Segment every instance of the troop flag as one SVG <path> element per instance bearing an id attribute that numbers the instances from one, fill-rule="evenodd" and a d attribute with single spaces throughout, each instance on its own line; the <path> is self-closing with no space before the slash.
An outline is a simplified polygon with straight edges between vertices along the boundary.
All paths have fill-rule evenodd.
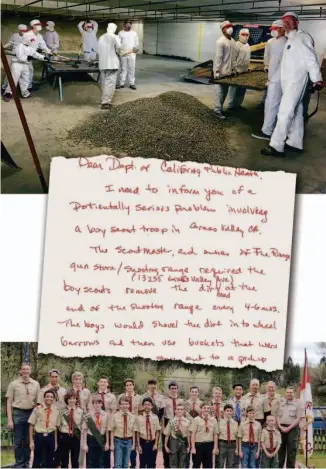
<path id="1" fill-rule="evenodd" d="M 313 451 L 313 420 L 314 422 L 312 397 L 311 384 L 308 365 L 307 353 L 305 349 L 305 361 L 303 374 L 301 387 L 300 392 L 300 399 L 305 410 L 306 424 L 301 430 L 300 437 L 300 441 L 305 454 L 306 460 L 312 455 Z"/>

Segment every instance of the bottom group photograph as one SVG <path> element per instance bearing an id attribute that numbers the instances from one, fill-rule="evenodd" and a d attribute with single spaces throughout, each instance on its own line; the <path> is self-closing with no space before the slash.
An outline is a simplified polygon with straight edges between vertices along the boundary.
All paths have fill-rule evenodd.
<path id="1" fill-rule="evenodd" d="M 140 358 L 128 359 L 111 357 L 69 358 L 38 354 L 38 343 L 1 343 L 1 467 L 71 468 L 239 468 L 265 468 L 326 467 L 326 343 L 298 343 L 289 348 L 282 370 L 267 372 L 251 366 L 240 369 L 232 369 L 188 364 L 177 361 L 156 361 Z"/>

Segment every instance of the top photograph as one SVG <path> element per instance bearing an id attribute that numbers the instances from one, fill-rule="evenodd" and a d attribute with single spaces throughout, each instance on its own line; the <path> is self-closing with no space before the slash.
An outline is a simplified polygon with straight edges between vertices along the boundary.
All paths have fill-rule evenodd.
<path id="1" fill-rule="evenodd" d="M 283 171 L 297 174 L 296 192 L 303 194 L 326 194 L 326 92 L 324 87 L 326 74 L 326 4 L 313 0 L 260 0 L 256 1 L 228 0 L 69 0 L 3 0 L 1 7 L 1 193 L 6 194 L 48 194 L 51 159 L 57 155 L 69 158 L 101 156 L 156 158 L 169 161 L 193 162 L 246 169 L 252 171 Z"/>

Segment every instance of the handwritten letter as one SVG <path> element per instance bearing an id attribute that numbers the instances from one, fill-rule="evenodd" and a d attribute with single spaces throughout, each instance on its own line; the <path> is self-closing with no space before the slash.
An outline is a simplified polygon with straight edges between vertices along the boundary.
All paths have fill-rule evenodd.
<path id="1" fill-rule="evenodd" d="M 56 354 L 63 357 L 101 355 L 124 357 L 139 356 L 156 360 L 175 359 L 190 363 L 235 367 L 253 365 L 269 371 L 283 368 L 296 176 L 282 172 L 263 172 L 193 163 L 136 158 L 117 159 L 111 155 L 92 158 L 65 159 L 59 156 L 52 161 L 48 207 L 39 339 L 39 352 Z"/>

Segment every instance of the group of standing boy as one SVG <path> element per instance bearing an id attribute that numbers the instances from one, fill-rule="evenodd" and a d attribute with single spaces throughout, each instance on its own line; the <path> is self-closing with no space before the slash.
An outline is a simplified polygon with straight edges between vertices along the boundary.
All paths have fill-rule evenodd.
<path id="1" fill-rule="evenodd" d="M 169 383 L 167 396 L 157 392 L 157 379 L 148 380 L 148 390 L 142 395 L 136 393 L 133 379 L 125 380 L 125 392 L 117 396 L 111 392 L 109 380 L 104 375 L 99 379 L 95 395 L 85 387 L 82 372 L 73 372 L 71 390 L 60 387 L 60 372 L 53 368 L 49 373 L 49 383 L 41 389 L 39 383 L 30 377 L 31 369 L 29 365 L 23 364 L 19 378 L 9 384 L 7 394 L 8 425 L 14 432 L 16 467 L 68 468 L 70 460 L 71 468 L 110 468 L 113 459 L 115 468 L 135 468 L 138 454 L 140 468 L 155 468 L 160 437 L 165 468 L 188 468 L 192 460 L 192 468 L 230 467 L 256 468 L 282 467 L 295 468 L 300 422 L 304 415 L 300 401 L 294 398 L 294 388 L 287 388 L 285 399 L 277 394 L 275 383 L 268 383 L 266 395 L 260 394 L 260 382 L 255 379 L 251 381 L 249 391 L 246 395 L 241 384 L 233 385 L 233 397 L 224 400 L 222 389 L 214 386 L 210 399 L 202 401 L 199 396 L 199 389 L 196 385 L 190 388 L 188 399 L 181 399 L 177 382 Z"/>

